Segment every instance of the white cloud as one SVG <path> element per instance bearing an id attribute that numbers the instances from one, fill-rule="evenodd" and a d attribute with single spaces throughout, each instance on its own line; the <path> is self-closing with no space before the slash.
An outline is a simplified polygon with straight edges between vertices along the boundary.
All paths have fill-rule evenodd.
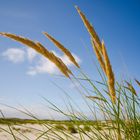
<path id="1" fill-rule="evenodd" d="M 64 56 L 59 56 L 62 60 L 67 66 L 72 66 L 73 64 L 70 60 L 66 55 L 62 55 Z M 79 57 L 77 55 L 73 54 L 72 54 L 75 59 L 77 63 L 81 63 L 81 61 Z"/>
<path id="2" fill-rule="evenodd" d="M 37 52 L 31 48 L 28 48 L 27 51 L 27 57 L 29 61 L 33 61 L 33 59 L 37 56 Z"/>
<path id="3" fill-rule="evenodd" d="M 55 65 L 55 64 L 50 61 L 44 57 L 40 57 L 40 59 L 36 65 L 34 67 L 30 67 L 28 72 L 27 73 L 27 74 L 32 75 L 34 75 L 42 73 L 58 74 L 59 70 L 58 69 Z M 62 60 L 66 65 L 70 67 L 74 65 L 73 64 L 66 55 L 58 55 L 56 52 L 52 51 L 55 55 L 62 59 Z M 79 57 L 73 54 L 73 55 L 78 63 L 82 62 L 81 61 Z"/>
<path id="4" fill-rule="evenodd" d="M 27 73 L 29 75 L 34 75 L 47 73 L 54 74 L 58 74 L 59 72 L 58 68 L 55 65 L 55 64 L 50 61 L 46 58 L 38 54 L 37 52 L 30 48 L 26 49 L 27 50 L 15 48 L 11 48 L 9 49 L 8 49 L 4 52 L 2 53 L 3 57 L 4 57 L 8 60 L 14 63 L 17 63 L 22 62 L 26 60 L 30 62 L 31 66 L 29 66 Z M 55 55 L 62 59 L 62 60 L 67 66 L 72 67 L 73 65 L 73 64 L 65 54 L 61 55 L 53 51 L 52 51 Z M 79 57 L 74 54 L 73 55 L 74 57 L 79 64 L 81 61 Z M 37 59 L 34 58 L 38 57 L 37 58 Z"/>
<path id="5" fill-rule="evenodd" d="M 40 57 L 40 58 L 35 66 L 30 67 L 27 73 L 27 74 L 31 75 L 42 74 L 40 73 L 44 74 L 42 73 L 48 73 L 52 74 L 53 73 L 57 73 L 57 67 L 50 61 L 44 57 Z"/>
<path id="6" fill-rule="evenodd" d="M 25 54 L 24 50 L 16 48 L 9 48 L 11 49 L 7 49 L 6 51 L 2 53 L 2 57 L 3 56 L 8 60 L 14 63 L 18 63 L 23 62 L 25 58 Z"/>

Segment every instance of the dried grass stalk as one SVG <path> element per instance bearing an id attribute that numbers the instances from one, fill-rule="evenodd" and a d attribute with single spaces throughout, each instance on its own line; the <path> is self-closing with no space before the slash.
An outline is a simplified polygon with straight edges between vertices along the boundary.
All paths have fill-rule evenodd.
<path id="1" fill-rule="evenodd" d="M 106 102 L 106 100 L 100 97 L 96 96 L 85 96 L 88 98 L 92 100 L 98 100 Z"/>
<path id="2" fill-rule="evenodd" d="M 108 81 L 109 92 L 111 97 L 112 102 L 115 103 L 116 101 L 115 83 L 114 73 L 113 73 L 109 58 L 103 41 L 102 44 L 94 28 L 89 22 L 86 17 L 77 6 L 76 8 L 84 24 L 91 36 L 92 40 L 91 40 L 93 48 L 94 48 L 96 55 L 101 66 L 101 67 L 106 74 Z M 103 55 L 103 59 L 102 57 Z"/>
<path id="3" fill-rule="evenodd" d="M 43 45 L 38 42 L 36 43 L 38 47 L 39 46 L 41 49 L 42 47 L 42 54 L 46 57 L 57 66 L 62 73 L 67 77 L 70 78 L 69 75 L 69 74 L 73 74 L 72 73 L 68 68 L 59 57 L 55 56 L 55 54 L 46 50 L 45 48 L 45 51 Z"/>
<path id="4" fill-rule="evenodd" d="M 59 48 L 66 56 L 67 54 L 67 56 L 71 61 L 73 64 L 79 68 L 80 68 L 79 64 L 78 64 L 73 56 L 70 51 L 66 48 L 59 42 L 50 35 L 48 33 L 44 32 L 43 34 L 51 41 L 55 44 L 55 46 Z"/>
<path id="5" fill-rule="evenodd" d="M 97 46 L 99 45 L 95 42 L 97 41 L 93 41 L 92 37 L 91 39 L 92 46 L 94 50 L 94 51 L 99 62 L 102 69 L 105 73 L 106 74 L 105 64 L 101 54 L 99 51 Z"/>
<path id="6" fill-rule="evenodd" d="M 137 95 L 136 91 L 132 85 L 131 83 L 130 85 L 130 83 L 126 81 L 127 87 L 128 85 L 127 89 L 130 91 L 132 92 L 130 93 L 134 93 L 132 94 Z"/>
<path id="7" fill-rule="evenodd" d="M 98 49 L 102 54 L 102 50 L 101 46 L 102 48 L 101 42 L 94 28 L 89 22 L 86 17 L 77 6 L 75 6 L 82 20 L 90 35 L 94 42 L 95 41 L 96 41 L 98 45 Z"/>
<path id="8" fill-rule="evenodd" d="M 46 57 L 47 58 L 56 65 L 63 74 L 67 77 L 69 77 L 69 74 L 73 74 L 72 73 L 62 61 L 61 59 L 56 56 L 51 52 L 50 52 L 42 45 L 38 42 L 37 43 L 33 41 L 23 37 L 19 36 L 13 34 L 0 32 L 0 35 L 7 37 L 23 44 L 29 47 L 30 47 L 35 50 L 39 53 Z"/>
<path id="9" fill-rule="evenodd" d="M 18 36 L 14 34 L 8 33 L 0 32 L 0 35 L 7 37 L 13 40 L 21 43 L 25 45 L 34 49 L 39 52 L 40 51 L 38 47 L 35 43 L 35 42 L 29 39 L 25 38 L 21 36 Z"/>
<path id="10" fill-rule="evenodd" d="M 135 79 L 135 81 L 140 87 L 140 82 L 139 81 Z"/>
<path id="11" fill-rule="evenodd" d="M 112 70 L 112 67 L 108 56 L 103 40 L 102 42 L 102 47 L 103 51 L 102 49 L 105 64 L 106 74 L 108 81 L 108 86 L 110 95 L 113 103 L 117 102 L 116 101 L 116 97 L 115 86 L 115 79 L 114 74 Z"/>

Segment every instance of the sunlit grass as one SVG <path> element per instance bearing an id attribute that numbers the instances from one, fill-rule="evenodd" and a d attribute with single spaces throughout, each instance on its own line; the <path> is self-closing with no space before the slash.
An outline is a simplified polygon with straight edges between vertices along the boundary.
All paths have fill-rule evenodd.
<path id="1" fill-rule="evenodd" d="M 80 75 L 74 75 L 72 71 L 65 65 L 61 59 L 57 57 L 52 53 L 47 50 L 41 43 L 35 42 L 28 39 L 13 34 L 5 33 L 0 33 L 0 35 L 10 38 L 28 46 L 31 47 L 41 54 L 54 63 L 67 79 L 68 78 L 73 84 L 78 83 L 78 86 L 75 85 L 75 88 L 78 92 L 90 112 L 91 120 L 88 115 L 90 115 L 83 112 L 82 106 L 75 105 L 75 102 L 69 97 L 67 92 L 60 88 L 66 96 L 69 101 L 66 105 L 67 109 L 67 113 L 61 108 L 51 101 L 50 101 L 44 97 L 42 98 L 50 105 L 51 109 L 67 117 L 71 121 L 40 120 L 30 112 L 27 110 L 24 111 L 18 110 L 34 119 L 34 120 L 7 119 L 6 120 L 3 114 L 3 119 L 0 120 L 0 123 L 8 125 L 9 130 L 1 128 L 4 131 L 12 135 L 14 139 L 17 139 L 17 132 L 22 134 L 26 139 L 30 139 L 25 134 L 31 132 L 31 128 L 25 129 L 26 133 L 21 132 L 20 133 L 21 129 L 14 126 L 29 127 L 21 124 L 26 124 L 38 125 L 44 129 L 32 128 L 32 129 L 38 132 L 36 139 L 65 139 L 78 139 L 82 140 L 86 139 L 101 140 L 140 140 L 140 106 L 138 93 L 135 89 L 135 87 L 140 85 L 138 80 L 133 80 L 128 81 L 124 80 L 120 81 L 115 80 L 115 74 L 112 67 L 107 50 L 103 41 L 101 41 L 93 27 L 89 22 L 84 14 L 76 7 L 79 14 L 86 28 L 89 33 L 94 51 L 98 62 L 100 67 L 97 66 L 98 72 L 102 81 L 94 81 L 86 74 L 83 71 L 77 63 L 69 50 L 67 49 L 60 43 L 55 39 L 51 37 L 47 34 L 52 42 L 69 57 L 72 62 L 76 67 Z M 83 81 L 90 87 L 90 92 L 83 82 Z M 103 120 L 98 119 L 99 114 Z M 12 127 L 10 126 L 15 125 Z"/>

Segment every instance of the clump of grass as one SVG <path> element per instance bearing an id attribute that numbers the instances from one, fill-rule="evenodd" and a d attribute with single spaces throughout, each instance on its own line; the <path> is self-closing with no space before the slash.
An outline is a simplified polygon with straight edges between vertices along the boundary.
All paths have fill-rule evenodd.
<path id="1" fill-rule="evenodd" d="M 84 125 L 84 126 L 83 130 L 86 131 L 90 132 L 91 130 L 91 126 L 87 125 Z"/>
<path id="2" fill-rule="evenodd" d="M 55 124 L 55 129 L 58 130 L 66 131 L 65 130 L 67 129 L 63 126 L 65 125 L 58 124 L 56 126 Z"/>
<path id="3" fill-rule="evenodd" d="M 47 50 L 41 43 L 32 41 L 28 39 L 12 34 L 6 33 L 0 33 L 0 35 L 13 39 L 30 47 L 34 49 L 41 54 L 54 63 L 65 76 L 69 78 L 73 82 L 74 80 L 79 84 L 81 88 L 78 87 L 76 88 L 82 97 L 84 95 L 84 101 L 91 113 L 91 114 L 95 121 L 90 123 L 87 114 L 83 114 L 81 111 L 81 107 L 75 106 L 80 110 L 76 111 L 70 101 L 67 107 L 69 112 L 67 114 L 59 108 L 54 104 L 47 100 L 52 106 L 52 109 L 68 117 L 72 121 L 69 123 L 67 123 L 67 130 L 71 133 L 77 133 L 81 140 L 86 136 L 90 139 L 101 140 L 105 139 L 112 140 L 139 140 L 140 136 L 140 104 L 137 91 L 134 87 L 135 87 L 131 82 L 125 81 L 119 82 L 115 80 L 115 76 L 107 50 L 105 46 L 104 41 L 100 41 L 100 39 L 94 28 L 90 23 L 86 17 L 77 6 L 76 8 L 86 28 L 89 33 L 91 40 L 91 44 L 93 48 L 101 69 L 97 69 L 101 77 L 102 81 L 94 81 L 87 76 L 80 68 L 79 64 L 75 60 L 70 51 L 54 38 L 45 32 L 45 36 L 49 38 L 61 51 L 67 55 L 74 65 L 75 64 L 79 69 L 79 72 L 81 76 L 80 78 L 75 76 L 63 62 L 63 61 L 52 53 Z M 48 130 L 42 133 L 38 138 L 45 136 L 49 139 L 47 136 L 51 136 L 50 132 L 54 134 L 56 139 L 68 139 L 69 135 L 65 131 L 62 125 L 58 124 L 53 128 L 52 126 L 44 124 Z M 82 82 L 82 80 L 88 83 L 91 88 L 92 94 L 94 91 L 94 96 L 92 95 Z M 96 112 L 101 112 L 104 122 L 98 120 Z M 53 131 L 55 129 L 62 133 L 65 138 L 63 138 Z M 140 82 L 137 80 L 134 80 L 139 87 Z M 81 123 L 83 124 L 84 128 L 80 128 Z M 81 118 L 82 122 L 79 121 Z M 96 85 L 99 84 L 99 87 Z M 90 103 L 87 101 L 91 101 Z"/>
<path id="4" fill-rule="evenodd" d="M 117 102 L 116 101 L 115 84 L 114 86 L 115 82 L 114 74 L 113 72 L 109 58 L 105 47 L 104 41 L 101 42 L 95 30 L 91 24 L 89 22 L 86 17 L 77 6 L 76 8 L 83 22 L 89 33 L 91 37 L 91 42 L 93 47 L 98 60 L 102 69 L 105 73 L 108 79 L 108 86 L 110 95 L 113 103 Z"/>
<path id="5" fill-rule="evenodd" d="M 71 133 L 78 133 L 74 125 L 68 125 L 68 126 L 67 130 Z"/>
<path id="6" fill-rule="evenodd" d="M 18 131 L 22 130 L 18 127 L 14 127 L 13 125 L 12 130 Z"/>

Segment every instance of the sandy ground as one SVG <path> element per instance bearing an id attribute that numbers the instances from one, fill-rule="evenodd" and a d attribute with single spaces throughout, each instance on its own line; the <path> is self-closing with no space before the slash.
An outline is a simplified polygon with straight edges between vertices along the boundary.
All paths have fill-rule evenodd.
<path id="1" fill-rule="evenodd" d="M 14 140 L 14 138 L 11 132 L 10 133 L 10 129 L 12 129 L 12 131 L 16 137 L 16 140 L 36 140 L 38 137 L 38 140 L 42 140 L 46 139 L 53 140 L 57 140 L 62 139 L 59 137 L 64 137 L 62 138 L 66 139 L 66 136 L 63 134 L 64 132 L 65 131 L 57 132 L 49 128 L 53 128 L 52 127 L 45 125 L 47 126 L 36 124 L 23 124 L 21 125 L 14 125 L 10 126 L 10 128 L 6 125 L 0 125 L 0 140 Z M 69 136 L 69 140 L 78 140 L 80 138 L 77 133 L 74 134 L 66 132 L 70 137 Z M 43 133 L 45 133 L 44 136 L 40 137 Z M 89 140 L 89 139 L 85 137 L 87 136 L 83 136 L 88 140 Z"/>
<path id="2" fill-rule="evenodd" d="M 18 140 L 62 140 L 62 136 L 63 138 L 63 140 L 78 140 L 82 139 L 83 136 L 84 140 L 90 140 L 92 139 L 85 135 L 87 134 L 93 138 L 93 140 L 95 136 L 94 134 L 90 132 L 86 132 L 86 134 L 82 134 L 81 136 L 77 133 L 71 133 L 67 131 L 63 130 L 60 130 L 60 132 L 54 130 L 54 126 L 53 125 L 49 126 L 48 125 L 30 124 L 24 124 L 20 125 L 12 125 L 9 127 L 6 125 L 0 125 L 0 140 L 14 140 L 14 139 L 11 132 L 10 133 L 10 129 L 12 129 L 12 131 L 16 137 L 15 139 Z M 106 132 L 107 131 L 102 131 L 102 133 Z M 44 134 L 42 137 L 43 132 Z M 67 133 L 67 137 L 66 135 Z M 114 139 L 115 140 L 115 136 Z M 94 139 L 96 140 L 96 138 Z"/>

